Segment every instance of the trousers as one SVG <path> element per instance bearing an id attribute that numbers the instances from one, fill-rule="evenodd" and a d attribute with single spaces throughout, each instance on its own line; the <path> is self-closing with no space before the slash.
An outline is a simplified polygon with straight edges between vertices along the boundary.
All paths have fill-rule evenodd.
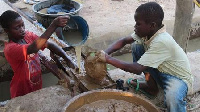
<path id="1" fill-rule="evenodd" d="M 165 99 L 164 98 L 165 105 L 167 109 L 168 112 L 186 112 L 186 101 L 184 101 L 185 96 L 186 97 L 188 89 L 187 84 L 182 80 L 173 75 L 160 72 L 157 68 L 154 68 L 148 67 L 148 69 L 144 71 L 147 72 L 149 72 L 151 77 L 153 77 L 153 78 L 156 82 L 164 91 L 164 95 Z M 133 62 L 137 62 L 145 52 L 144 46 L 141 44 L 137 44 L 133 43 L 132 48 L 132 50 Z"/>

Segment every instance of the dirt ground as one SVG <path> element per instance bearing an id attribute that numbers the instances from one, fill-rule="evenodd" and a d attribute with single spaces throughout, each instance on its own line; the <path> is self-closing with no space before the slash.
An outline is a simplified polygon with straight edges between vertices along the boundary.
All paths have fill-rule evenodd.
<path id="1" fill-rule="evenodd" d="M 123 37 L 129 35 L 133 32 L 135 22 L 134 19 L 134 14 L 137 7 L 141 4 L 151 1 L 158 2 L 163 8 L 165 14 L 164 15 L 164 21 L 163 23 L 167 26 L 167 30 L 171 35 L 173 32 L 173 27 L 175 16 L 175 10 L 176 0 L 73 0 L 83 4 L 82 8 L 78 14 L 84 18 L 87 22 L 89 26 L 90 34 L 88 39 L 85 45 L 98 49 L 104 49 L 115 40 L 121 37 Z M 12 4 L 17 7 L 23 12 L 27 15 L 34 19 L 36 19 L 33 12 L 32 7 L 32 5 L 26 4 L 23 3 L 23 0 L 19 0 L 15 3 Z M 197 23 L 199 19 L 200 15 L 200 9 L 196 5 L 193 19 L 193 23 Z M 44 0 L 39 0 L 42 1 L 46 1 Z"/>
<path id="2" fill-rule="evenodd" d="M 130 35 L 133 31 L 134 23 L 135 25 L 134 18 L 134 14 L 135 10 L 140 4 L 145 3 L 149 1 L 155 1 L 159 3 L 163 8 L 165 13 L 164 22 L 167 26 L 168 27 L 169 25 L 168 32 L 172 33 L 173 29 L 173 24 L 175 17 L 175 8 L 176 0 L 74 0 L 83 4 L 83 8 L 82 9 L 79 13 L 79 15 L 86 19 L 90 28 L 90 35 L 88 40 L 86 44 L 92 46 L 94 46 L 100 49 L 104 49 L 111 43 L 118 38 L 123 36 Z M 200 93 L 198 92 L 191 96 L 188 96 L 186 100 L 188 101 L 188 111 L 195 112 L 196 112 L 200 111 Z M 15 6 L 19 8 L 28 15 L 35 19 L 34 14 L 32 10 L 32 5 L 25 4 L 24 5 L 23 0 L 19 0 L 15 3 L 11 3 Z M 195 18 L 200 18 L 200 8 L 195 7 L 194 20 L 193 22 L 200 22 Z M 102 41 L 103 39 L 104 43 L 105 44 L 98 44 L 98 42 Z M 123 73 L 127 75 L 123 75 L 122 77 L 129 76 L 128 73 Z M 192 46 L 197 46 L 200 44 L 198 43 Z M 160 96 L 156 98 L 158 99 L 163 97 L 161 96 Z M 157 100 L 152 100 L 152 102 L 159 101 Z M 161 105 L 157 104 L 158 105 L 161 107 Z M 43 1 L 45 0 L 41 0 L 39 1 Z M 160 102 L 161 104 L 164 102 Z"/>

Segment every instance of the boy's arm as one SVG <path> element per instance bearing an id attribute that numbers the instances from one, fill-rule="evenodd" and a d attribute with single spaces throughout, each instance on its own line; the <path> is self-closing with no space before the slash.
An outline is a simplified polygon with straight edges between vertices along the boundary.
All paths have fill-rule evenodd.
<path id="1" fill-rule="evenodd" d="M 75 68 L 73 69 L 77 68 L 77 66 L 73 61 L 71 58 L 72 57 L 69 57 L 63 49 L 52 43 L 47 41 L 45 45 L 46 49 L 47 48 L 52 52 L 61 57 L 65 60 L 67 65 L 71 68 Z"/>
<path id="2" fill-rule="evenodd" d="M 130 44 L 134 42 L 134 39 L 130 36 L 123 38 L 117 41 L 110 45 L 111 46 L 104 51 L 108 54 L 110 54 L 120 49 L 126 45 L 126 44 Z"/>
<path id="3" fill-rule="evenodd" d="M 128 72 L 137 74 L 141 74 L 141 72 L 145 71 L 148 67 L 147 66 L 143 66 L 143 65 L 136 63 L 138 62 L 129 63 L 119 60 L 110 56 L 106 54 L 105 55 L 105 61 L 110 64 L 116 67 Z"/>
<path id="4" fill-rule="evenodd" d="M 139 74 L 137 75 L 141 74 L 141 72 L 145 71 L 148 67 L 149 66 L 144 66 L 136 62 L 130 63 L 128 63 L 124 61 L 122 61 L 112 57 L 106 53 L 102 50 L 98 52 L 95 54 L 95 55 L 98 61 L 104 62 L 112 65 L 116 67 L 117 68 L 119 68 L 125 71 L 132 73 Z"/>
<path id="5" fill-rule="evenodd" d="M 43 34 L 39 37 L 41 38 L 36 39 L 33 43 L 28 46 L 27 50 L 27 54 L 30 54 L 38 52 L 38 50 L 40 50 L 45 44 L 52 34 L 56 29 L 58 27 L 64 27 L 66 25 L 67 21 L 69 18 L 69 16 L 61 16 L 59 17 L 58 17 L 55 19 L 53 21 Z"/>

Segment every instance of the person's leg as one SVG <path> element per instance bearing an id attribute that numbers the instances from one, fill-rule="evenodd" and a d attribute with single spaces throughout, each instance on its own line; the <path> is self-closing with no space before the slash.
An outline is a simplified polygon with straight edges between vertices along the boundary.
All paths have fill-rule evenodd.
<path id="1" fill-rule="evenodd" d="M 133 43 L 132 46 L 132 50 L 133 62 L 137 62 L 141 57 L 144 53 L 145 52 L 144 47 L 142 44 L 137 44 Z"/>
<path id="2" fill-rule="evenodd" d="M 165 90 L 164 88 L 165 95 L 167 110 L 171 112 L 186 112 L 186 101 L 184 101 L 185 96 L 186 98 L 187 92 L 187 88 L 188 90 L 186 83 L 179 79 L 175 77 L 172 77 L 168 78 L 168 82 L 167 80 L 164 86 Z"/>
<path id="3" fill-rule="evenodd" d="M 148 93 L 149 95 L 156 96 L 158 92 L 159 92 L 158 87 L 156 82 L 153 78 L 149 73 L 145 73 L 145 80 L 138 80 L 139 85 L 139 89 L 144 91 Z M 137 82 L 133 80 L 137 80 L 135 79 L 134 79 L 130 81 L 130 84 L 134 87 L 136 88 L 137 86 Z M 148 76 L 148 80 L 147 78 Z"/>
<path id="4" fill-rule="evenodd" d="M 155 95 L 157 95 L 158 91 L 157 83 L 155 81 L 151 76 L 148 71 L 146 71 L 144 72 L 145 76 L 145 80 L 144 81 L 140 81 L 139 84 L 139 88 L 150 94 L 154 96 Z M 132 50 L 133 62 L 137 62 L 141 57 L 144 53 L 145 52 L 144 47 L 142 44 L 137 44 L 133 43 L 132 46 Z M 131 85 L 133 85 L 135 88 L 137 85 L 138 84 L 134 81 L 130 81 Z"/>
<path id="5" fill-rule="evenodd" d="M 147 86 L 146 85 L 146 89 L 145 87 L 144 90 L 152 95 L 154 95 L 154 96 L 158 94 L 159 90 L 157 84 L 157 83 L 153 77 L 152 78 L 152 74 L 149 74 L 151 73 L 147 71 L 145 74 L 145 78 Z"/>
<path id="6" fill-rule="evenodd" d="M 164 89 L 165 97 L 165 103 L 168 111 L 171 112 L 186 112 L 186 101 L 184 101 L 185 96 L 186 98 L 187 92 L 187 88 L 188 90 L 186 83 L 182 80 L 174 76 L 167 74 L 161 73 L 162 72 L 156 71 L 159 72 L 158 74 L 159 80 L 157 80 L 162 88 Z"/>

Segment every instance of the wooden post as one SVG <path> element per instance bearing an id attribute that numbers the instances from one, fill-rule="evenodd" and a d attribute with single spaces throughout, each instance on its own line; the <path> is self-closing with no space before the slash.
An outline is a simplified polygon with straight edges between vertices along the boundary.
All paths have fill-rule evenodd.
<path id="1" fill-rule="evenodd" d="M 191 28 L 192 19 L 194 11 L 194 4 L 192 0 L 176 0 L 176 4 L 175 21 L 173 35 L 174 38 L 178 44 L 182 47 L 185 52 L 186 52 L 188 42 L 189 38 L 189 31 L 190 33 L 189 29 Z"/>

